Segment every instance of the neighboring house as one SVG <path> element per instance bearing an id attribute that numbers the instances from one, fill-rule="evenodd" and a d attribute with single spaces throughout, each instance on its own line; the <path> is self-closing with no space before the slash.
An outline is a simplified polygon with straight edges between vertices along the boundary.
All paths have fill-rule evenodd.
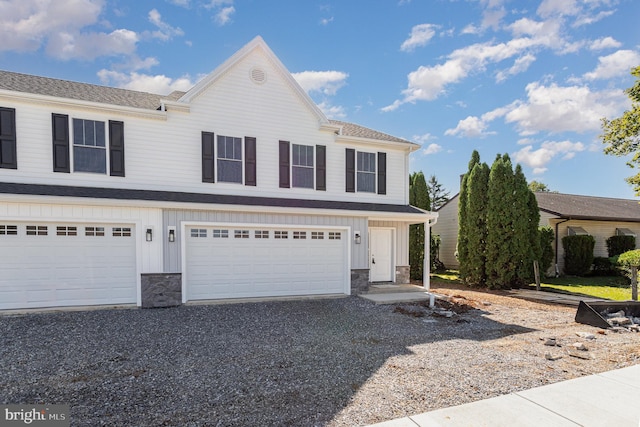
<path id="1" fill-rule="evenodd" d="M 631 200 L 564 194 L 549 192 L 535 192 L 540 212 L 540 225 L 552 227 L 556 236 L 554 244 L 555 258 L 553 267 L 548 273 L 563 273 L 564 263 L 564 251 L 561 238 L 570 234 L 589 234 L 595 238 L 594 257 L 608 257 L 606 241 L 609 237 L 618 234 L 630 234 L 636 236 L 640 235 L 640 205 L 638 200 Z M 432 227 L 432 233 L 441 235 L 441 244 L 439 254 L 440 259 L 447 267 L 458 268 L 459 264 L 455 256 L 458 228 L 458 194 L 437 210 L 439 217 L 437 224 Z"/>
<path id="2" fill-rule="evenodd" d="M 420 147 L 414 143 L 350 123 L 328 120 L 259 36 L 189 90 L 166 96 L 0 71 L 0 309 L 112 304 L 163 306 L 198 300 L 305 295 L 350 294 L 366 288 L 370 282 L 408 283 L 408 225 L 432 221 L 438 216 L 408 205 L 409 154 Z"/>

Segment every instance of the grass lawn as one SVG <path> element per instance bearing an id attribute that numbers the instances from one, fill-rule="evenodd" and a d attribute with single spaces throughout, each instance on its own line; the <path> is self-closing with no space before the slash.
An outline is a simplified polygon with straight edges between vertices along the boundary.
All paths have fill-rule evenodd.
<path id="1" fill-rule="evenodd" d="M 612 276 L 580 277 L 568 277 L 548 278 L 541 279 L 541 289 L 549 291 L 558 291 L 612 300 L 631 300 L 631 288 L 626 279 L 622 277 Z M 453 270 L 448 270 L 444 272 L 437 272 L 432 274 L 432 280 L 436 282 L 461 284 L 457 271 Z M 535 289 L 535 284 L 530 285 Z"/>

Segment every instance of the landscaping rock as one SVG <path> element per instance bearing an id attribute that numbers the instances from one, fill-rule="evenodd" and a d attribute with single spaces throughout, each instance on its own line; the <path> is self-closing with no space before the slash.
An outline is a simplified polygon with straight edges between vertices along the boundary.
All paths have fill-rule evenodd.
<path id="1" fill-rule="evenodd" d="M 590 340 L 595 340 L 596 338 L 597 337 L 593 334 L 588 332 L 577 332 L 576 335 L 582 338 Z"/>
<path id="2" fill-rule="evenodd" d="M 563 357 L 560 355 L 553 355 L 550 353 L 545 353 L 545 359 L 550 360 L 548 361 L 553 361 L 561 359 Z"/>
<path id="3" fill-rule="evenodd" d="M 584 344 L 580 342 L 575 342 L 577 343 L 573 343 L 572 346 L 574 348 L 577 350 L 582 351 L 588 351 L 588 349 Z"/>
<path id="4" fill-rule="evenodd" d="M 609 318 L 608 321 L 612 326 L 620 326 L 629 325 L 632 323 L 630 319 L 626 317 L 612 317 L 614 318 Z"/>
<path id="5" fill-rule="evenodd" d="M 552 337 L 553 338 L 543 338 L 545 347 L 546 346 L 560 346 L 557 342 L 556 338 Z"/>
<path id="6" fill-rule="evenodd" d="M 572 349 L 568 349 L 567 352 L 570 356 L 585 360 L 589 360 L 593 358 L 591 356 L 589 353 L 582 351 Z"/>

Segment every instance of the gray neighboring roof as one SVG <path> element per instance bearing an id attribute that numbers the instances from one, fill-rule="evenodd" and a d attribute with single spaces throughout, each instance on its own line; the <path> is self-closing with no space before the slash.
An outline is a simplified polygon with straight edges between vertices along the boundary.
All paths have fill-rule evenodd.
<path id="1" fill-rule="evenodd" d="M 565 194 L 549 192 L 537 192 L 535 193 L 539 208 L 542 211 L 565 218 L 590 220 L 619 221 L 640 222 L 640 204 L 638 200 L 622 199 L 588 196 Z"/>
<path id="2" fill-rule="evenodd" d="M 413 142 L 384 133 L 352 123 L 335 120 L 329 120 L 330 123 L 335 125 L 342 126 L 342 135 L 362 138 L 379 140 L 413 144 Z"/>
<path id="3" fill-rule="evenodd" d="M 168 95 L 162 95 L 84 83 L 18 73 L 0 70 L 0 89 L 63 98 L 152 110 L 158 110 L 161 105 L 161 100 L 171 100 L 176 101 L 187 92 L 175 91 Z M 331 124 L 342 126 L 342 135 L 376 140 L 414 144 L 409 141 L 352 123 L 334 120 L 329 120 Z"/>
<path id="4" fill-rule="evenodd" d="M 388 204 L 296 199 L 256 197 L 179 192 L 108 188 L 31 184 L 9 183 L 0 183 L 0 194 L 31 195 L 70 197 L 101 199 L 129 200 L 208 204 L 297 208 L 341 210 L 409 214 L 426 214 L 421 210 L 409 205 L 394 205 Z"/>

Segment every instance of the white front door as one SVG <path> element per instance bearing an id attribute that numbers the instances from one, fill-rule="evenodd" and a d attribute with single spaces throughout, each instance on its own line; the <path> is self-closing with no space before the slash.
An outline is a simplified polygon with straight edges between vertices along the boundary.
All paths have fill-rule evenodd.
<path id="1" fill-rule="evenodd" d="M 393 239 L 393 229 L 377 228 L 370 228 L 369 232 L 370 242 L 370 282 L 387 282 L 394 281 L 394 262 Z"/>

